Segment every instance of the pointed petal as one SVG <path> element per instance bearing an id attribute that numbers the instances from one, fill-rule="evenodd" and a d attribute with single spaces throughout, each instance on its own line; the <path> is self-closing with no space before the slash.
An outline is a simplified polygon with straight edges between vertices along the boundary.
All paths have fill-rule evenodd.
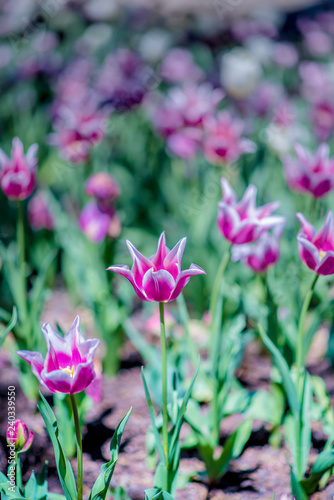
<path id="1" fill-rule="evenodd" d="M 311 270 L 315 270 L 319 263 L 319 253 L 316 247 L 302 235 L 298 235 L 297 237 L 299 254 L 304 264 L 308 266 Z"/>
<path id="2" fill-rule="evenodd" d="M 133 274 L 132 272 L 127 265 L 114 265 L 107 268 L 108 271 L 112 271 L 117 273 L 125 277 L 130 282 L 138 296 L 143 300 L 147 300 L 145 296 L 142 292 L 137 286 L 134 280 Z"/>
<path id="3" fill-rule="evenodd" d="M 249 185 L 245 191 L 243 196 L 237 206 L 237 210 L 241 218 L 245 216 L 250 216 L 254 213 L 256 205 L 257 188 L 253 185 Z"/>
<path id="4" fill-rule="evenodd" d="M 163 264 L 165 269 L 172 275 L 175 280 L 181 270 L 181 264 L 187 238 L 184 237 L 174 246 L 172 250 L 170 250 L 165 259 Z"/>
<path id="5" fill-rule="evenodd" d="M 96 375 L 92 360 L 85 363 L 79 364 L 76 368 L 74 379 L 73 379 L 70 393 L 73 394 L 80 392 L 87 388 L 95 379 Z"/>
<path id="6" fill-rule="evenodd" d="M 221 180 L 222 194 L 223 200 L 226 204 L 231 205 L 235 205 L 237 202 L 237 197 L 233 189 L 230 184 L 226 178 L 222 177 Z"/>
<path id="7" fill-rule="evenodd" d="M 150 268 L 145 275 L 143 281 L 143 288 L 147 297 L 148 301 L 164 302 L 168 301 L 171 294 L 175 286 L 175 281 L 172 275 L 167 271 L 163 269 L 155 272 Z"/>
<path id="8" fill-rule="evenodd" d="M 180 272 L 180 273 L 176 281 L 175 287 L 169 299 L 169 301 L 175 300 L 180 294 L 182 290 L 187 284 L 192 276 L 203 274 L 207 273 L 200 267 L 192 263 L 188 269 Z"/>
<path id="9" fill-rule="evenodd" d="M 331 211 L 329 211 L 326 217 L 325 223 L 324 225 L 317 234 L 313 242 L 316 247 L 326 252 L 329 251 L 334 250 L 334 234 L 333 215 Z"/>
<path id="10" fill-rule="evenodd" d="M 218 217 L 217 221 L 219 229 L 225 238 L 231 241 L 230 237 L 231 238 L 236 232 L 240 222 L 240 218 L 235 208 L 223 202 L 218 202 Z"/>
<path id="11" fill-rule="evenodd" d="M 157 270 L 162 268 L 164 260 L 167 254 L 166 241 L 165 237 L 165 233 L 164 230 L 160 236 L 156 253 L 149 258 L 150 262 L 154 265 L 154 269 Z"/>
<path id="12" fill-rule="evenodd" d="M 66 394 L 70 394 L 71 389 L 73 380 L 70 374 L 64 371 L 59 369 L 60 370 L 56 370 L 49 372 L 43 371 L 41 375 L 43 380 L 44 385 L 52 392 L 54 393 L 58 392 Z"/>
<path id="13" fill-rule="evenodd" d="M 299 213 L 297 213 L 296 216 L 298 219 L 300 223 L 302 228 L 302 232 L 304 233 L 307 238 L 311 240 L 315 235 L 316 231 L 313 225 L 305 218 L 303 214 Z"/>
<path id="14" fill-rule="evenodd" d="M 145 274 L 148 270 L 153 267 L 152 262 L 140 253 L 128 239 L 126 242 L 130 253 L 133 260 L 133 264 L 132 271 L 133 278 L 137 286 L 140 288 L 142 287 L 142 281 Z"/>

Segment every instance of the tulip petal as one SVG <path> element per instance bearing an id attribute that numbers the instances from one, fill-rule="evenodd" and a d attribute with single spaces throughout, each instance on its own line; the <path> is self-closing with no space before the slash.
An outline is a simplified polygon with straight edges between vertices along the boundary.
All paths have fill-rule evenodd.
<path id="1" fill-rule="evenodd" d="M 63 370 L 55 370 L 48 372 L 44 369 L 42 372 L 41 376 L 44 384 L 50 391 L 54 393 L 59 392 L 69 394 L 71 393 L 72 382 L 73 380 L 70 374 Z"/>
<path id="2" fill-rule="evenodd" d="M 175 286 L 175 282 L 173 276 L 167 271 L 163 269 L 155 272 L 153 269 L 149 269 L 145 275 L 143 279 L 143 288 L 147 297 L 147 300 L 152 301 L 160 302 L 164 302 L 168 301 L 171 294 Z"/>
<path id="3" fill-rule="evenodd" d="M 21 453 L 25 452 L 30 448 L 34 437 L 34 433 L 31 431 L 30 430 L 29 436 L 23 448 L 21 449 L 19 453 Z"/>
<path id="4" fill-rule="evenodd" d="M 162 268 L 163 267 L 163 263 L 169 249 L 166 248 L 166 244 L 165 233 L 163 230 L 163 232 L 160 236 L 158 243 L 157 252 L 149 258 L 150 262 L 154 265 L 154 269 L 157 270 Z"/>
<path id="5" fill-rule="evenodd" d="M 218 227 L 221 232 L 226 239 L 230 239 L 230 236 L 235 233 L 238 227 L 240 220 L 238 213 L 236 211 L 232 206 L 228 205 L 224 202 L 219 202 L 218 205 L 218 220 L 217 218 Z"/>
<path id="6" fill-rule="evenodd" d="M 40 383 L 44 384 L 44 383 L 41 376 L 44 366 L 44 360 L 42 354 L 38 352 L 27 351 L 25 350 L 20 350 L 22 351 L 17 351 L 17 354 L 31 365 L 31 367 L 32 371 L 39 381 Z"/>
<path id="7" fill-rule="evenodd" d="M 106 270 L 115 272 L 125 277 L 130 282 L 138 296 L 143 300 L 147 300 L 145 296 L 137 286 L 134 280 L 133 274 L 132 272 L 127 265 L 113 265 L 109 267 Z"/>
<path id="8" fill-rule="evenodd" d="M 206 272 L 200 267 L 192 263 L 188 269 L 180 272 L 176 281 L 175 287 L 169 299 L 169 301 L 175 300 L 180 294 L 182 290 L 187 284 L 189 281 L 191 276 L 199 275 L 202 274 L 206 274 Z"/>
<path id="9" fill-rule="evenodd" d="M 316 270 L 316 273 L 322 275 L 329 275 L 334 274 L 334 252 L 328 252 L 320 263 Z"/>
<path id="10" fill-rule="evenodd" d="M 297 213 L 296 216 L 298 219 L 302 227 L 302 231 L 305 235 L 307 239 L 313 239 L 313 238 L 315 235 L 316 231 L 314 226 L 306 219 L 302 213 Z"/>
<path id="11" fill-rule="evenodd" d="M 130 253 L 133 260 L 132 272 L 133 278 L 137 286 L 141 289 L 142 285 L 142 281 L 145 274 L 148 270 L 153 267 L 152 262 L 139 252 L 129 240 L 127 240 L 126 243 L 128 247 Z"/>
<path id="12" fill-rule="evenodd" d="M 45 365 L 48 371 L 57 370 L 60 366 L 65 368 L 71 364 L 72 357 L 71 348 L 70 344 L 66 342 L 65 338 L 61 337 L 57 332 L 55 332 L 49 323 L 44 323 L 42 326 L 42 331 L 44 335 L 47 346 L 47 354 L 45 360 Z"/>
<path id="13" fill-rule="evenodd" d="M 176 279 L 178 275 L 181 270 L 181 264 L 184 251 L 186 243 L 187 238 L 182 238 L 169 252 L 166 257 L 163 264 L 165 269 L 173 276 L 174 280 Z"/>
<path id="14" fill-rule="evenodd" d="M 82 363 L 77 366 L 72 384 L 71 391 L 70 393 L 73 394 L 80 392 L 87 388 L 94 380 L 96 376 L 93 361 L 87 361 L 86 363 Z"/>
<path id="15" fill-rule="evenodd" d="M 319 263 L 319 253 L 317 249 L 313 243 L 308 240 L 302 235 L 298 235 L 297 237 L 299 253 L 302 260 L 311 270 L 315 270 Z"/>
<path id="16" fill-rule="evenodd" d="M 326 217 L 325 223 L 315 237 L 313 242 L 316 247 L 326 252 L 334 250 L 334 232 L 333 215 L 331 211 L 329 211 Z"/>
<path id="17" fill-rule="evenodd" d="M 237 198 L 236 194 L 230 184 L 226 178 L 222 177 L 221 180 L 222 194 L 224 202 L 229 205 L 235 205 L 237 202 Z"/>

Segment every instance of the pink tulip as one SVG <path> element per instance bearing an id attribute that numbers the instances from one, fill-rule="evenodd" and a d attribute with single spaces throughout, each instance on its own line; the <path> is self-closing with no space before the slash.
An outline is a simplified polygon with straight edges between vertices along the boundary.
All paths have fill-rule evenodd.
<path id="1" fill-rule="evenodd" d="M 163 79 L 172 83 L 183 83 L 187 82 L 192 84 L 203 80 L 203 72 L 195 63 L 192 54 L 187 49 L 179 48 L 172 48 L 167 54 L 161 64 L 160 73 Z"/>
<path id="2" fill-rule="evenodd" d="M 314 132 L 319 141 L 324 141 L 330 138 L 334 131 L 334 102 L 330 99 L 326 100 L 323 100 L 314 104 L 311 110 L 311 120 L 314 130 Z"/>
<path id="3" fill-rule="evenodd" d="M 157 252 L 149 258 L 144 257 L 127 239 L 127 245 L 133 261 L 133 265 L 131 270 L 126 265 L 113 265 L 107 269 L 122 275 L 130 282 L 138 296 L 143 300 L 153 302 L 169 302 L 176 299 L 187 284 L 192 275 L 206 274 L 204 270 L 195 264 L 191 264 L 189 269 L 181 271 L 181 262 L 186 242 L 186 238 L 181 239 L 171 251 L 166 247 L 165 236 L 164 232 L 160 235 Z"/>
<path id="4" fill-rule="evenodd" d="M 32 371 L 42 385 L 54 393 L 74 394 L 82 391 L 89 386 L 95 377 L 93 358 L 99 343 L 99 339 L 91 339 L 85 340 L 80 333 L 80 319 L 77 315 L 68 333 L 63 337 L 54 331 L 49 323 L 44 323 L 42 329 L 47 345 L 47 353 L 44 360 L 41 353 L 28 351 L 18 351 L 17 354 L 31 364 Z"/>
<path id="5" fill-rule="evenodd" d="M 266 271 L 271 266 L 275 265 L 278 261 L 280 257 L 279 242 L 283 231 L 284 223 L 279 223 L 274 229 L 272 235 L 269 231 L 261 235 L 257 241 L 253 244 L 235 245 L 232 249 L 232 260 L 235 261 L 241 260 L 246 265 L 251 268 L 254 272 L 258 273 Z"/>
<path id="6" fill-rule="evenodd" d="M 28 218 L 30 226 L 36 231 L 44 229 L 51 231 L 54 227 L 54 218 L 50 211 L 47 200 L 43 192 L 38 192 L 30 199 L 28 206 Z"/>
<path id="7" fill-rule="evenodd" d="M 219 112 L 217 119 L 210 117 L 205 122 L 205 135 L 203 143 L 203 147 L 204 153 L 209 162 L 216 165 L 229 164 L 237 161 L 242 154 L 254 152 L 256 148 L 255 144 L 251 141 L 243 138 L 241 136 L 244 126 L 240 120 L 234 119 L 231 116 L 227 111 Z"/>
<path id="8" fill-rule="evenodd" d="M 280 216 L 272 216 L 271 213 L 279 207 L 280 202 L 273 202 L 260 207 L 256 207 L 256 198 L 257 190 L 254 185 L 249 185 L 246 190 L 242 199 L 238 203 L 236 195 L 226 178 L 222 178 L 221 181 L 222 186 L 223 200 L 218 203 L 218 227 L 223 236 L 232 244 L 242 244 L 255 242 L 259 237 L 269 229 L 284 221 L 284 218 Z"/>
<path id="9" fill-rule="evenodd" d="M 25 423 L 21 420 L 17 420 L 14 422 L 8 424 L 6 436 L 7 444 L 14 447 L 16 452 L 22 453 L 28 450 L 31 445 L 33 440 L 34 434 L 28 430 L 28 428 Z"/>
<path id="10" fill-rule="evenodd" d="M 299 254 L 304 264 L 306 265 L 318 275 L 327 275 L 334 274 L 334 232 L 333 215 L 331 211 L 327 214 L 325 223 L 318 233 L 313 225 L 300 213 L 296 215 L 302 227 L 297 236 Z"/>
<path id="11" fill-rule="evenodd" d="M 334 186 L 334 159 L 329 159 L 329 145 L 322 143 L 313 155 L 299 144 L 295 144 L 295 150 L 297 155 L 297 159 L 287 157 L 283 160 L 286 178 L 288 186 L 292 189 L 303 193 L 307 192 L 312 194 L 316 198 L 326 195 Z"/>
<path id="12" fill-rule="evenodd" d="M 23 145 L 19 138 L 13 138 L 11 154 L 10 159 L 0 148 L 0 181 L 1 189 L 8 198 L 16 200 L 23 200 L 29 197 L 32 193 L 35 186 L 35 182 L 37 166 L 37 160 L 36 156 L 38 148 L 37 143 L 30 146 L 25 156 L 24 154 Z"/>
<path id="13" fill-rule="evenodd" d="M 112 237 L 118 237 L 120 230 L 120 222 L 117 226 L 119 231 L 115 231 L 116 228 L 115 223 L 115 219 L 119 220 L 115 213 L 114 209 L 110 206 L 104 204 L 94 200 L 92 200 L 85 205 L 79 217 L 79 225 L 80 229 L 89 239 L 95 243 L 102 242 L 106 237 L 108 235 Z"/>
<path id="14" fill-rule="evenodd" d="M 97 199 L 105 201 L 114 201 L 119 197 L 120 193 L 120 187 L 112 176 L 106 172 L 99 172 L 90 176 L 87 181 L 85 187 L 85 191 L 87 195 L 96 197 Z"/>

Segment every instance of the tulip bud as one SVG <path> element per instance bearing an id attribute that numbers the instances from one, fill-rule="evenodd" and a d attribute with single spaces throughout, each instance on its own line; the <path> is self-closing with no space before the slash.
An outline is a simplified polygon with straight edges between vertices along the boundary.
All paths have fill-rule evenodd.
<path id="1" fill-rule="evenodd" d="M 12 424 L 8 424 L 7 429 L 6 439 L 9 446 L 14 446 L 16 452 L 23 452 L 27 451 L 30 447 L 32 443 L 33 439 L 33 432 L 30 432 L 28 428 L 25 423 L 21 420 L 17 420 Z"/>

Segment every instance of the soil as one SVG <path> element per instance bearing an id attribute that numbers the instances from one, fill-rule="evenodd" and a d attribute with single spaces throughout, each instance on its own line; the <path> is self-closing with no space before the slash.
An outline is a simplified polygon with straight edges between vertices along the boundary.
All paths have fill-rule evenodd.
<path id="1" fill-rule="evenodd" d="M 133 410 L 123 435 L 121 451 L 112 482 L 113 486 L 122 485 L 131 499 L 140 500 L 144 498 L 144 490 L 153 486 L 153 471 L 147 468 L 147 452 L 145 446 L 146 433 L 150 423 L 140 372 L 141 359 L 129 341 L 123 351 L 123 365 L 128 367 L 121 369 L 116 379 L 104 377 L 103 384 L 103 399 L 93 406 L 87 415 L 83 437 L 84 455 L 84 493 L 88 494 L 103 462 L 109 460 L 109 451 L 110 439 L 119 421 L 132 406 Z M 273 449 L 268 443 L 269 434 L 264 423 L 260 421 L 255 421 L 251 438 L 244 452 L 240 458 L 232 462 L 230 470 L 216 489 L 210 489 L 195 475 L 194 480 L 177 493 L 177 500 L 272 500 L 274 491 L 278 500 L 292 500 L 290 493 L 290 479 L 287 448 Z M 43 421 L 33 402 L 28 401 L 19 388 L 16 369 L 11 365 L 9 355 L 3 348 L 0 355 L 0 450 L 1 470 L 5 472 L 7 460 L 5 434 L 7 414 L 6 398 L 8 385 L 16 386 L 16 416 L 25 421 L 35 435 L 32 447 L 28 452 L 21 455 L 23 470 L 23 479 L 26 480 L 32 469 L 39 470 L 44 460 L 49 460 L 49 491 L 61 492 L 53 456 L 53 451 L 44 428 Z M 270 358 L 262 351 L 257 343 L 253 342 L 247 346 L 242 365 L 237 373 L 242 384 L 253 389 L 268 388 L 271 368 Z M 61 290 L 53 294 L 44 314 L 51 323 L 56 316 L 61 325 L 69 326 L 74 317 L 68 297 Z M 330 393 L 334 397 L 334 376 L 327 362 L 322 359 L 325 332 L 320 330 L 316 344 L 318 348 L 318 358 L 313 348 L 309 367 L 312 373 L 320 374 L 325 380 Z M 196 471 L 203 471 L 203 465 L 195 454 L 182 453 L 180 473 L 188 475 Z M 330 500 L 334 494 L 334 480 L 332 479 L 324 490 L 313 495 L 311 500 Z M 221 428 L 222 439 L 238 424 L 238 416 L 225 419 Z M 325 438 L 315 424 L 314 429 L 314 441 L 321 448 Z M 85 317 L 85 323 L 92 324 L 88 313 L 81 309 L 80 314 Z M 313 450 L 313 460 L 319 450 Z M 75 471 L 75 459 L 72 465 Z"/>

